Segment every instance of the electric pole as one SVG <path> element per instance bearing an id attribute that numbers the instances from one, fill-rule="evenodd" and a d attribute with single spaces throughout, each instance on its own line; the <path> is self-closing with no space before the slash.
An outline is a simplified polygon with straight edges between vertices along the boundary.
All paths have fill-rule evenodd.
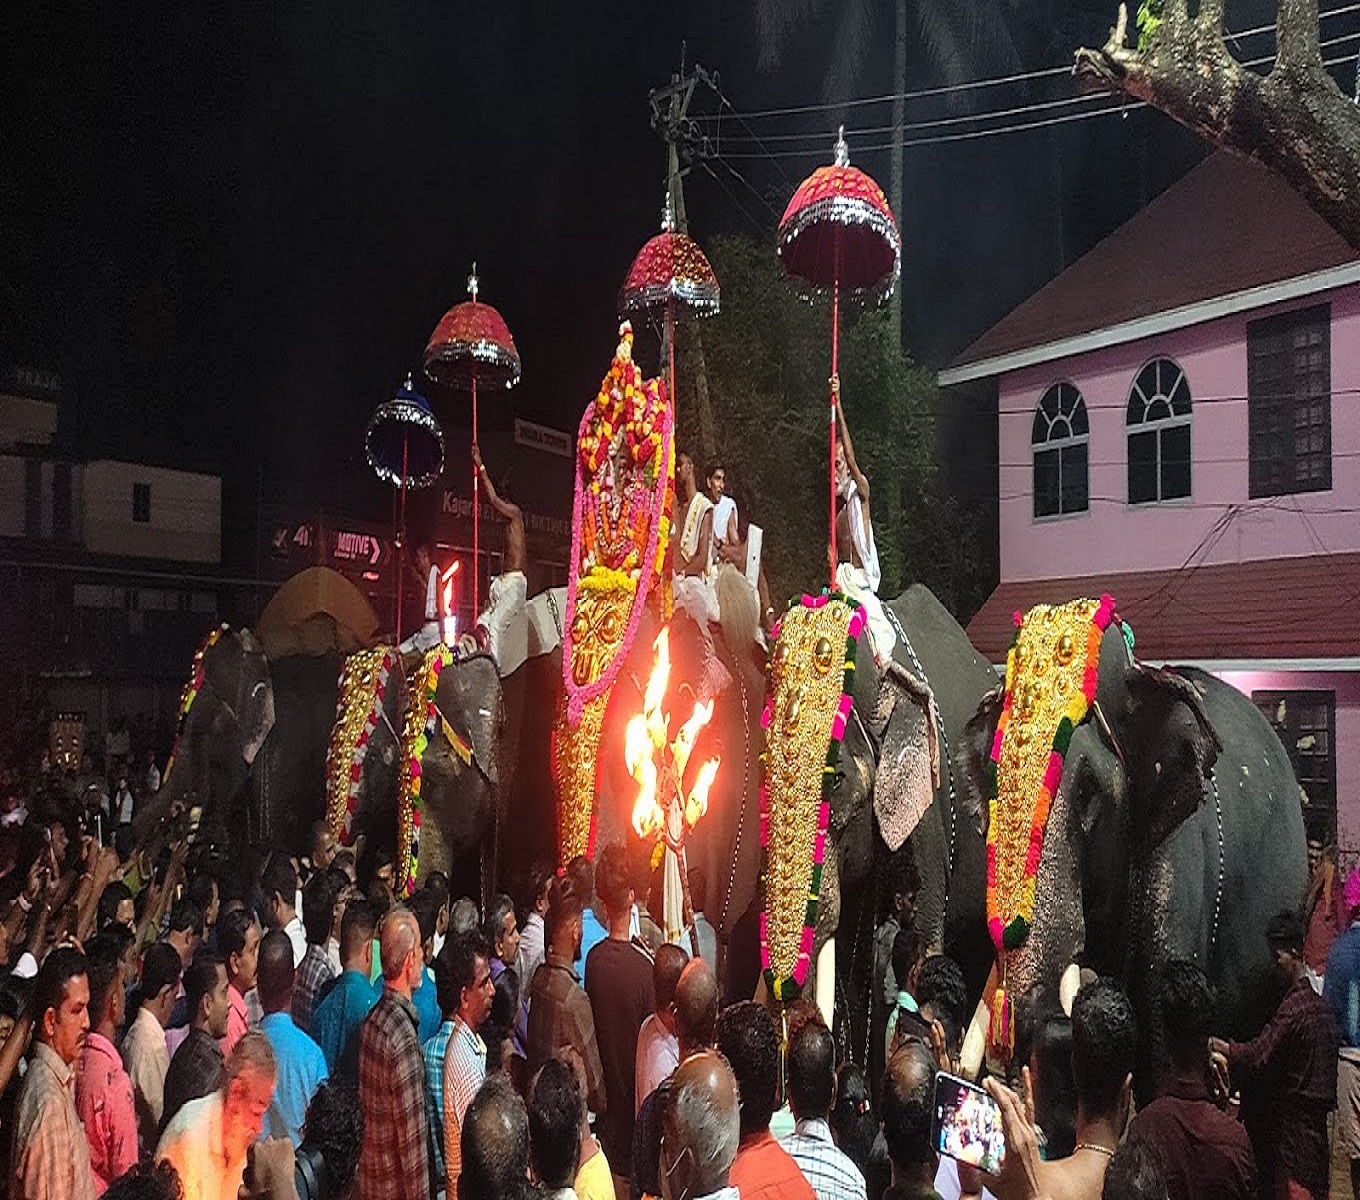
<path id="1" fill-rule="evenodd" d="M 682 142 L 686 147 L 695 135 L 687 111 L 698 81 L 710 77 L 698 64 L 687 74 L 684 63 L 685 49 L 682 42 L 680 71 L 672 74 L 669 84 L 649 93 L 653 127 L 666 142 L 668 155 L 667 186 L 668 204 L 678 232 L 688 234 L 688 223 L 683 191 Z M 706 470 L 717 461 L 716 421 L 714 417 L 708 388 L 702 343 L 698 330 L 692 330 L 694 353 L 687 377 L 693 377 L 696 401 L 693 414 L 696 427 L 692 435 Z M 669 348 L 663 341 L 661 359 L 665 363 Z M 678 397 L 671 397 L 672 401 L 679 415 Z"/>

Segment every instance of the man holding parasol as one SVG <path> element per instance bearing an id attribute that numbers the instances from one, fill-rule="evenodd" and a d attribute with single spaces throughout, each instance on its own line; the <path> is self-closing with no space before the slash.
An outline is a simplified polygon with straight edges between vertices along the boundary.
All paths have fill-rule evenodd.
<path id="1" fill-rule="evenodd" d="M 478 444 L 473 443 L 472 453 L 476 474 L 492 508 L 507 522 L 501 572 L 490 581 L 488 606 L 478 617 L 477 624 L 486 630 L 490 649 L 502 677 L 510 675 L 526 660 L 528 653 L 526 547 L 523 514 L 519 506 L 498 493 L 483 462 Z"/>
<path id="2" fill-rule="evenodd" d="M 830 382 L 839 433 L 836 445 L 835 480 L 837 501 L 835 549 L 839 560 L 833 565 L 836 588 L 860 603 L 866 610 L 868 632 L 879 666 L 891 658 L 896 636 L 885 615 L 877 593 L 881 580 L 881 571 L 871 523 L 869 482 L 857 465 L 841 401 L 839 375 L 832 375 Z"/>

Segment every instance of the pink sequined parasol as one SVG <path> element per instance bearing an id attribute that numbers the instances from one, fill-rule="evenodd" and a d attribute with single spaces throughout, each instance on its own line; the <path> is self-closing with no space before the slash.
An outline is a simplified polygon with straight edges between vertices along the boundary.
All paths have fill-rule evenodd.
<path id="1" fill-rule="evenodd" d="M 520 358 L 507 325 L 496 308 L 478 301 L 479 282 L 475 262 L 468 282 L 469 300 L 450 309 L 438 324 L 428 342 L 423 359 L 425 373 L 433 381 L 443 386 L 471 392 L 473 444 L 478 442 L 478 385 L 509 388 L 519 382 L 521 371 Z M 474 550 L 471 582 L 474 612 L 479 599 L 479 474 L 474 464 L 473 491 L 473 530 Z"/>
<path id="2" fill-rule="evenodd" d="M 850 166 L 843 126 L 836 142 L 834 165 L 819 168 L 797 188 L 781 220 L 777 237 L 777 252 L 786 271 L 803 282 L 806 295 L 830 294 L 832 299 L 832 375 L 838 375 L 839 307 L 842 289 L 852 298 L 877 304 L 890 295 L 900 275 L 901 237 L 882 189 L 866 173 Z M 831 398 L 830 537 L 833 588 L 835 584 L 836 542 L 836 401 Z"/>

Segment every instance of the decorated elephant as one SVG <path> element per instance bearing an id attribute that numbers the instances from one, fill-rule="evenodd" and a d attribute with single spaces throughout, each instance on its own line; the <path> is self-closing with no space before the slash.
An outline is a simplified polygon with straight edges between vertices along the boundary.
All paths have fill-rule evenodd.
<path id="1" fill-rule="evenodd" d="M 138 807 L 134 823 L 139 839 L 177 803 L 201 808 L 204 834 L 225 841 L 228 830 L 245 830 L 247 775 L 276 723 L 270 668 L 260 644 L 248 629 L 234 630 L 225 625 L 210 631 L 196 652 L 180 702 L 174 746 L 160 788 L 151 801 Z"/>
<path id="2" fill-rule="evenodd" d="M 1250 1000 L 1273 966 L 1263 932 L 1273 914 L 1301 906 L 1306 886 L 1305 842 L 1298 790 L 1285 750 L 1248 697 L 1213 677 L 1194 669 L 1153 669 L 1134 660 L 1132 633 L 1107 597 L 1031 609 L 1020 624 L 1008 660 L 1006 686 L 985 697 L 961 744 L 970 810 L 986 834 L 989 870 L 985 897 L 995 966 L 965 1048 L 970 1067 L 978 1064 L 985 1041 L 1004 1058 L 1015 999 L 1038 983 L 1070 996 L 1082 968 L 1121 978 L 1145 1018 L 1151 965 L 1170 957 L 1196 960 L 1218 985 L 1225 1029 L 1247 1033 L 1261 1021 Z"/>
<path id="3" fill-rule="evenodd" d="M 465 856 L 480 852 L 482 873 L 493 873 L 500 822 L 504 705 L 495 661 L 483 653 L 459 660 L 445 644 L 429 650 L 407 684 L 395 648 L 383 646 L 347 659 L 339 687 L 340 696 L 327 759 L 327 815 L 333 829 L 347 845 L 364 832 L 372 845 L 395 844 L 399 889 L 414 890 L 433 870 L 452 874 Z"/>
<path id="4" fill-rule="evenodd" d="M 699 899 L 721 942 L 727 944 L 738 921 L 752 904 L 760 870 L 758 802 L 759 755 L 763 744 L 759 723 L 764 697 L 761 653 L 754 644 L 736 656 L 723 638 L 717 638 L 714 646 L 730 681 L 713 699 L 713 713 L 696 740 L 690 759 L 696 766 L 712 757 L 718 760 L 717 774 L 708 795 L 707 809 L 686 840 L 686 859 L 691 870 L 698 869 L 708 893 Z M 645 857 L 651 853 L 652 842 L 643 843 L 633 828 L 632 816 L 639 789 L 627 768 L 624 744 L 627 720 L 642 711 L 646 686 L 654 665 L 654 643 L 662 623 L 650 612 L 643 620 L 632 649 L 608 697 L 594 770 L 591 849 L 619 841 Z M 667 622 L 671 674 L 662 708 L 672 716 L 671 730 L 674 734 L 696 706 L 694 683 L 701 676 L 707 646 L 695 621 L 679 610 Z"/>
<path id="5" fill-rule="evenodd" d="M 859 1062 L 870 1062 L 873 926 L 888 858 L 905 856 L 920 884 L 915 907 L 918 926 L 933 949 L 945 948 L 976 976 L 986 972 L 982 894 L 985 866 L 980 832 L 962 813 L 963 782 L 953 757 L 966 724 L 997 677 L 929 589 L 916 585 L 884 607 L 897 638 L 892 660 L 877 668 L 859 605 L 840 596 L 803 597 L 782 620 L 771 666 L 771 690 L 766 710 L 768 748 L 761 823 L 766 863 L 761 932 L 762 967 L 769 995 L 783 1002 L 811 989 L 825 1009 L 834 1003 L 838 1037 Z M 835 944 L 834 975 L 817 976 Z"/>

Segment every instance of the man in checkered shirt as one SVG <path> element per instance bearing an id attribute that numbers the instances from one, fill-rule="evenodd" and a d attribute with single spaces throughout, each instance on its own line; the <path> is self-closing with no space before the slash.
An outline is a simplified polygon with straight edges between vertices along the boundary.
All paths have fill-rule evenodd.
<path id="1" fill-rule="evenodd" d="M 859 1169 L 832 1141 L 828 1119 L 834 1101 L 836 1057 L 833 1036 L 819 1017 L 811 1017 L 793 1030 L 788 1043 L 786 1062 L 788 1100 L 796 1121 L 794 1133 L 781 1140 L 781 1146 L 793 1159 L 815 1192 L 818 1200 L 866 1200 L 866 1183 Z"/>
<path id="2" fill-rule="evenodd" d="M 312 1011 L 328 986 L 337 976 L 328 956 L 327 945 L 333 926 L 339 890 L 334 877 L 326 872 L 319 872 L 311 877 L 303 889 L 302 914 L 308 945 L 297 971 L 291 1011 L 294 1022 L 305 1032 L 310 1033 Z"/>
<path id="3" fill-rule="evenodd" d="M 414 916 L 406 908 L 396 908 L 384 919 L 379 940 L 384 980 L 384 994 L 366 1018 L 360 1032 L 360 1099 L 365 1121 L 365 1135 L 357 1169 L 358 1200 L 430 1200 L 433 1195 L 425 1095 L 425 1068 L 417 1033 L 418 1018 L 410 997 L 424 970 L 420 932 Z"/>

